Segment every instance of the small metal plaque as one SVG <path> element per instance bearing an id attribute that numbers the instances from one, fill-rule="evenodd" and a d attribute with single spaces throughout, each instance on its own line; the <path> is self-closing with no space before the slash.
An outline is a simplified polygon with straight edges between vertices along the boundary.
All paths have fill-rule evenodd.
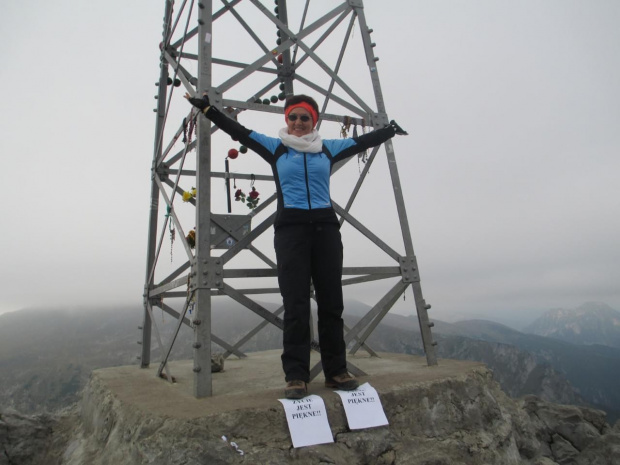
<path id="1" fill-rule="evenodd" d="M 210 232 L 212 237 L 211 243 L 213 249 L 228 249 L 235 245 L 237 242 L 251 231 L 251 216 L 247 215 L 215 214 L 211 214 L 211 228 Z"/>

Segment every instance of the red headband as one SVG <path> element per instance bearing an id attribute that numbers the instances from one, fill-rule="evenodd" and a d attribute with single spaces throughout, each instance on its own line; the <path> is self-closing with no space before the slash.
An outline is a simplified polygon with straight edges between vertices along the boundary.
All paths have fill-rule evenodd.
<path id="1" fill-rule="evenodd" d="M 313 122 L 313 128 L 317 124 L 318 120 L 318 114 L 314 108 L 308 103 L 302 101 L 302 102 L 289 106 L 285 111 L 285 120 L 287 120 L 289 114 L 293 109 L 298 108 L 302 108 L 308 111 L 311 115 Z"/>

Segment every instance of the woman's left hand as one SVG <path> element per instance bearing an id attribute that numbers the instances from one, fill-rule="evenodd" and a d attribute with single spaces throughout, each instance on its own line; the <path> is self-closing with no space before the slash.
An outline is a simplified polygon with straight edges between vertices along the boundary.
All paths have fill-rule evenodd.
<path id="1" fill-rule="evenodd" d="M 392 126 L 394 128 L 396 136 L 397 135 L 408 135 L 408 132 L 407 132 L 398 125 L 395 121 L 396 120 L 391 120 L 390 122 L 390 126 Z"/>

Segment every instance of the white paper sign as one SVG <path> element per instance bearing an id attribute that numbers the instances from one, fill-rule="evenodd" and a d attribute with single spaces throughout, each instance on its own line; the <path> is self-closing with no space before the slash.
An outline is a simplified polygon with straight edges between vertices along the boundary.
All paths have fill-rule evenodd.
<path id="1" fill-rule="evenodd" d="M 388 425 L 388 421 L 383 410 L 377 391 L 368 384 L 370 383 L 366 383 L 351 391 L 334 391 L 341 396 L 349 428 L 352 430 Z"/>
<path id="2" fill-rule="evenodd" d="M 329 443 L 333 443 L 334 441 L 328 420 L 325 405 L 323 399 L 316 395 L 311 395 L 301 399 L 296 400 L 286 399 L 279 399 L 285 410 L 286 417 L 294 448 L 319 444 Z"/>

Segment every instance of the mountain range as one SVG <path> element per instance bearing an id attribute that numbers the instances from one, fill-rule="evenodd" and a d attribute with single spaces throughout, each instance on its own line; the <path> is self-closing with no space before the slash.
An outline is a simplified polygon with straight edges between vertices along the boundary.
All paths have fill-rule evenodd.
<path id="1" fill-rule="evenodd" d="M 14 408 L 24 413 L 35 413 L 58 410 L 78 400 L 80 391 L 94 368 L 138 364 L 142 308 L 124 308 L 89 310 L 25 310 L 0 315 L 0 405 Z M 504 391 L 515 397 L 534 394 L 546 400 L 563 404 L 590 405 L 606 411 L 610 420 L 620 417 L 620 349 L 599 344 L 576 344 L 544 336 L 523 333 L 500 324 L 484 320 L 473 320 L 449 323 L 434 320 L 433 332 L 439 358 L 476 360 L 487 364 Z M 417 318 L 388 314 L 366 342 L 376 351 L 416 354 L 424 354 Z M 238 340 L 263 320 L 240 306 L 217 303 L 212 318 L 216 334 L 230 343 Z M 241 349 L 247 352 L 281 348 L 281 332 L 268 324 Z M 172 352 L 171 360 L 192 358 L 192 329 L 183 327 Z M 156 310 L 155 319 L 165 345 L 171 338 L 177 322 L 171 317 Z M 354 310 L 344 317 L 348 325 L 353 326 L 368 309 L 363 304 L 349 303 L 347 307 Z M 154 339 L 151 363 L 158 363 L 161 351 Z M 223 351 L 217 345 L 215 351 Z"/>
<path id="2" fill-rule="evenodd" d="M 620 313 L 604 303 L 600 302 L 587 302 L 574 309 L 553 309 L 548 311 L 525 328 L 524 332 L 552 338 L 579 345 L 598 344 L 620 348 Z"/>
<path id="3" fill-rule="evenodd" d="M 437 350 L 444 358 L 465 359 L 485 362 L 495 373 L 499 382 L 503 373 L 511 370 L 509 358 L 505 352 L 515 349 L 521 354 L 528 354 L 539 369 L 546 366 L 551 368 L 569 382 L 574 392 L 590 405 L 605 410 L 613 417 L 620 417 L 620 350 L 614 347 L 605 346 L 600 344 L 582 345 L 573 344 L 553 338 L 523 333 L 494 322 L 483 320 L 468 320 L 455 323 L 445 323 L 437 320 L 433 329 L 439 342 Z M 505 391 L 514 396 L 518 395 L 514 386 L 516 377 L 508 377 L 505 383 L 500 383 Z M 392 317 L 386 323 L 392 320 L 395 327 L 403 327 L 404 323 Z M 410 317 L 412 324 L 417 324 L 417 318 Z M 522 393 L 535 393 L 526 391 Z M 572 401 L 564 403 L 577 403 Z"/>

